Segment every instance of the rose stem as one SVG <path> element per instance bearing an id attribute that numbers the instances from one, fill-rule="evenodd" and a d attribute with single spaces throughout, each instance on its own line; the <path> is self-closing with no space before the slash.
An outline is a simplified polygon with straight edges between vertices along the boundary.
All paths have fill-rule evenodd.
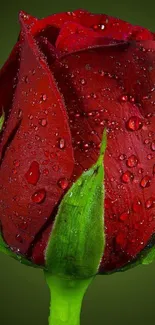
<path id="1" fill-rule="evenodd" d="M 80 316 L 83 298 L 88 287 L 94 278 L 94 277 L 89 278 L 85 279 L 65 279 L 54 275 L 47 272 L 45 272 L 45 277 L 50 290 L 51 299 L 50 310 L 49 321 L 49 325 L 80 325 Z"/>

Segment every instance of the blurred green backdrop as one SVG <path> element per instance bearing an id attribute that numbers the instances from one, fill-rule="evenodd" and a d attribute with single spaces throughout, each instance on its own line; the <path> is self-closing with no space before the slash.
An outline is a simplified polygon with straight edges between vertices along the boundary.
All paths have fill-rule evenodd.
<path id="1" fill-rule="evenodd" d="M 102 325 L 100 324 L 112 325 L 116 324 L 123 325 L 137 325 L 141 324 L 150 325 L 155 323 L 155 304 L 154 300 L 155 294 L 155 263 L 149 266 L 141 266 L 124 273 L 120 273 L 109 276 L 98 276 L 89 288 L 85 297 L 82 310 L 81 325 Z M 17 38 L 19 29 L 18 20 L 18 11 L 22 9 L 40 18 L 53 13 L 61 11 L 68 11 L 80 8 L 84 8 L 94 12 L 105 13 L 119 17 L 132 23 L 142 25 L 155 31 L 155 2 L 151 0 L 144 2 L 141 0 L 109 0 L 105 1 L 99 0 L 80 0 L 76 1 L 66 0 L 51 1 L 47 0 L 40 0 L 36 1 L 32 0 L 5 0 L 0 6 L 0 65 L 2 65 L 6 59 Z M 48 289 L 45 283 L 42 271 L 34 269 L 24 266 L 8 257 L 0 253 L 0 325 L 48 325 L 49 294 Z"/>

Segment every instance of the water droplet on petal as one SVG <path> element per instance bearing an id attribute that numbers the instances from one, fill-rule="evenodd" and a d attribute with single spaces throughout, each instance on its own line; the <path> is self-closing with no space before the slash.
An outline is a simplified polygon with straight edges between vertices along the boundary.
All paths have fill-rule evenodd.
<path id="1" fill-rule="evenodd" d="M 40 175 L 39 165 L 38 162 L 34 161 L 33 161 L 30 166 L 28 170 L 25 175 L 25 177 L 28 183 L 34 185 L 36 185 L 39 179 Z"/>
<path id="2" fill-rule="evenodd" d="M 125 212 L 123 212 L 119 217 L 120 220 L 122 221 L 126 221 L 128 219 L 129 215 L 129 211 Z"/>
<path id="3" fill-rule="evenodd" d="M 138 173 L 141 174 L 145 171 L 144 170 L 143 168 L 139 168 Z"/>
<path id="4" fill-rule="evenodd" d="M 101 23 L 101 24 L 94 25 L 92 26 L 94 30 L 100 30 L 98 29 L 103 30 L 105 29 L 105 25 Z"/>
<path id="5" fill-rule="evenodd" d="M 139 198 L 135 198 L 132 206 L 133 210 L 133 211 L 137 213 L 142 211 L 142 203 L 140 199 Z"/>
<path id="6" fill-rule="evenodd" d="M 127 166 L 131 168 L 137 166 L 138 162 L 138 160 L 136 156 L 135 155 L 131 155 L 128 159 L 126 163 L 127 163 Z"/>
<path id="7" fill-rule="evenodd" d="M 149 144 L 150 142 L 150 140 L 149 139 L 145 139 L 144 142 L 144 144 Z"/>
<path id="8" fill-rule="evenodd" d="M 38 203 L 38 204 L 43 202 L 46 196 L 46 192 L 45 189 L 41 189 L 37 191 L 32 195 L 32 197 L 31 198 L 34 203 Z"/>
<path id="9" fill-rule="evenodd" d="M 128 100 L 128 96 L 126 95 L 122 95 L 120 99 L 121 99 L 122 102 L 127 102 Z"/>
<path id="10" fill-rule="evenodd" d="M 49 173 L 49 171 L 46 167 L 43 171 L 44 176 L 45 175 L 48 175 Z"/>
<path id="11" fill-rule="evenodd" d="M 152 207 L 154 202 L 154 199 L 153 198 L 149 198 L 149 200 L 148 198 L 145 204 L 146 208 L 148 209 Z"/>
<path id="12" fill-rule="evenodd" d="M 126 126 L 127 124 L 127 129 L 130 131 L 136 131 L 142 128 L 142 123 L 141 119 L 137 116 L 131 116 L 133 117 L 129 118 L 129 121 L 128 119 Z"/>
<path id="13" fill-rule="evenodd" d="M 18 118 L 21 119 L 23 114 L 23 112 L 20 108 L 18 111 Z"/>
<path id="14" fill-rule="evenodd" d="M 84 85 L 86 84 L 86 80 L 83 78 L 81 78 L 80 81 L 81 84 Z"/>
<path id="15" fill-rule="evenodd" d="M 119 157 L 120 160 L 122 161 L 126 159 L 126 155 L 125 154 L 121 154 Z"/>
<path id="16" fill-rule="evenodd" d="M 132 174 L 130 171 L 126 171 L 126 172 L 122 174 L 121 178 L 124 183 L 127 183 L 133 180 L 134 178 L 133 172 Z"/>
<path id="17" fill-rule="evenodd" d="M 45 94 L 44 93 L 41 97 L 42 102 L 43 101 L 46 101 L 47 99 L 47 95 Z"/>
<path id="18" fill-rule="evenodd" d="M 65 178 L 61 178 L 58 182 L 59 187 L 63 189 L 64 190 L 68 187 L 69 183 L 67 179 Z"/>
<path id="19" fill-rule="evenodd" d="M 14 160 L 14 162 L 13 162 L 15 166 L 15 167 L 19 167 L 20 166 L 20 162 L 18 160 Z"/>
<path id="20" fill-rule="evenodd" d="M 73 12 L 68 11 L 67 13 L 66 11 L 67 15 L 71 16 L 76 17 L 76 14 Z"/>
<path id="21" fill-rule="evenodd" d="M 60 149 L 64 149 L 65 145 L 65 141 L 62 137 L 59 141 L 59 147 Z"/>
<path id="22" fill-rule="evenodd" d="M 19 225 L 18 225 L 21 230 L 26 230 L 28 226 L 28 225 L 26 221 L 21 221 L 23 222 L 19 223 Z"/>
<path id="23" fill-rule="evenodd" d="M 151 147 L 152 151 L 155 151 L 155 142 L 154 140 L 151 144 Z"/>
<path id="24" fill-rule="evenodd" d="M 28 84 L 28 76 L 25 76 L 24 80 L 26 84 L 27 82 Z"/>
<path id="25" fill-rule="evenodd" d="M 53 165 L 52 168 L 55 172 L 58 172 L 60 168 L 59 167 L 58 165 Z"/>
<path id="26" fill-rule="evenodd" d="M 153 158 L 152 154 L 148 154 L 147 157 L 148 160 L 151 160 Z"/>
<path id="27" fill-rule="evenodd" d="M 141 187 L 144 188 L 149 187 L 150 186 L 151 178 L 147 175 L 145 175 L 142 179 L 140 183 Z"/>
<path id="28" fill-rule="evenodd" d="M 121 232 L 117 234 L 119 235 L 116 236 L 116 243 L 121 246 L 125 247 L 125 246 L 127 242 L 125 233 Z"/>
<path id="29" fill-rule="evenodd" d="M 129 99 L 130 102 L 133 103 L 135 102 L 135 98 L 132 96 L 130 96 Z"/>
<path id="30" fill-rule="evenodd" d="M 16 237 L 17 241 L 21 243 L 23 242 L 23 239 L 21 235 L 19 234 L 17 234 Z"/>
<path id="31" fill-rule="evenodd" d="M 47 125 L 47 121 L 44 117 L 43 119 L 39 120 L 39 124 L 44 127 Z"/>

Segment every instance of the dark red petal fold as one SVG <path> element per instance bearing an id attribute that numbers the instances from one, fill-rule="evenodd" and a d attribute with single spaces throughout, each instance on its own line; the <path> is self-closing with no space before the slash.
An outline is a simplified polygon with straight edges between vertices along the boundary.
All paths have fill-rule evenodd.
<path id="1" fill-rule="evenodd" d="M 1 181 L 0 192 L 1 201 L 0 210 L 2 231 L 5 241 L 14 251 L 26 254 L 31 244 L 42 227 L 48 222 L 53 211 L 65 190 L 64 181 L 68 184 L 71 176 L 74 164 L 70 132 L 68 125 L 68 120 L 63 99 L 59 92 L 54 78 L 42 54 L 39 50 L 35 42 L 22 22 L 23 26 L 22 34 L 24 38 L 20 60 L 19 78 L 8 123 L 4 131 L 2 140 L 0 146 L 1 158 L 0 177 Z M 52 222 L 54 215 L 53 214 L 51 221 Z"/>
<path id="2" fill-rule="evenodd" d="M 65 53 L 69 53 L 83 49 L 91 48 L 97 45 L 97 46 L 104 45 L 112 45 L 125 41 L 116 40 L 107 38 L 95 32 L 91 29 L 78 24 L 73 22 L 68 22 L 63 25 L 56 42 L 56 46 L 57 50 L 58 50 Z"/>
<path id="3" fill-rule="evenodd" d="M 8 59 L 1 70 L 0 71 L 0 117 L 2 113 L 3 109 L 5 113 L 5 122 L 7 119 L 8 115 L 11 108 L 12 101 L 16 86 L 17 82 L 19 62 L 20 46 L 19 41 L 14 47 Z"/>
<path id="4" fill-rule="evenodd" d="M 93 32 L 93 31 L 97 34 L 106 38 L 121 40 L 135 39 L 138 40 L 154 40 L 154 34 L 147 29 L 139 26 L 133 25 L 118 18 L 112 17 L 105 14 L 94 14 L 89 12 L 85 10 L 79 10 L 81 9 L 70 12 L 65 12 L 52 15 L 42 19 L 37 19 L 22 11 L 21 10 L 20 15 L 27 25 L 28 25 L 29 29 L 33 36 L 37 37 L 38 35 L 46 37 L 52 44 L 55 44 L 60 31 L 63 26 L 66 22 L 71 22 L 79 24 L 89 29 Z"/>

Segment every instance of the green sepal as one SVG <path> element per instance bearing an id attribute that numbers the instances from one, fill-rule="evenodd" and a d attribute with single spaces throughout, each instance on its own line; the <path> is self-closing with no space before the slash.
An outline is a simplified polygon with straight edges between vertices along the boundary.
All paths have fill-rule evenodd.
<path id="1" fill-rule="evenodd" d="M 142 258 L 141 262 L 143 265 L 147 265 L 150 264 L 155 261 L 155 247 L 152 247 L 149 251 L 147 255 L 146 256 Z"/>
<path id="2" fill-rule="evenodd" d="M 0 118 L 0 133 L 2 130 L 5 119 L 5 115 L 4 110 L 2 110 L 2 114 Z"/>
<path id="3" fill-rule="evenodd" d="M 49 240 L 45 254 L 45 259 L 46 269 L 53 274 L 68 278 L 77 278 L 82 279 L 91 277 L 97 274 L 100 262 L 104 252 L 105 241 L 104 232 L 104 210 L 103 206 L 104 198 L 104 175 L 103 160 L 106 147 L 106 132 L 104 132 L 103 139 L 101 145 L 100 155 L 98 161 L 88 171 L 84 172 L 81 176 L 72 186 L 66 194 L 60 204 L 58 211 Z"/>
<path id="4" fill-rule="evenodd" d="M 37 268 L 41 268 L 41 266 L 34 264 L 30 261 L 26 259 L 26 258 L 19 254 L 14 253 L 4 241 L 1 234 L 0 235 L 0 252 L 1 252 L 13 258 L 21 263 L 26 265 L 29 266 L 35 267 Z"/>

